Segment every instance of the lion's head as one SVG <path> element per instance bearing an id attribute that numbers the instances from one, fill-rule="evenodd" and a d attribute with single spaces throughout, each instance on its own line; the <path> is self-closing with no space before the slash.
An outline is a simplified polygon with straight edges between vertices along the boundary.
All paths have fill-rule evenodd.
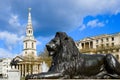
<path id="1" fill-rule="evenodd" d="M 55 37 L 55 38 L 51 40 L 47 45 L 46 43 L 46 46 L 50 56 L 56 55 L 54 54 L 59 50 L 60 46 L 60 39 L 57 37 Z"/>
<path id="2" fill-rule="evenodd" d="M 72 38 L 68 36 L 67 35 L 65 32 L 57 32 L 54 38 L 47 44 L 46 45 L 48 51 L 50 56 L 51 56 L 55 57 L 55 55 L 57 59 L 59 55 L 59 58 L 63 59 L 64 57 L 64 61 L 66 58 L 68 60 L 73 58 L 79 54 L 79 52 Z"/>

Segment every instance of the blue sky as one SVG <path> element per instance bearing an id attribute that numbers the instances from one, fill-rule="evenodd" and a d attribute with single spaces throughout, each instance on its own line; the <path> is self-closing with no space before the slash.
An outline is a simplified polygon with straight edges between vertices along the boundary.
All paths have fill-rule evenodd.
<path id="1" fill-rule="evenodd" d="M 22 54 L 23 42 L 22 44 L 23 39 L 25 36 L 26 27 L 28 14 L 28 7 L 32 8 L 31 12 L 34 31 L 34 35 L 37 40 L 37 51 L 38 53 L 44 51 L 45 45 L 48 42 L 52 39 L 57 31 L 64 31 L 76 41 L 86 37 L 94 36 L 102 34 L 108 34 L 120 32 L 120 4 L 120 0 L 2 0 L 0 3 L 0 57 L 15 57 L 16 55 L 20 55 Z"/>

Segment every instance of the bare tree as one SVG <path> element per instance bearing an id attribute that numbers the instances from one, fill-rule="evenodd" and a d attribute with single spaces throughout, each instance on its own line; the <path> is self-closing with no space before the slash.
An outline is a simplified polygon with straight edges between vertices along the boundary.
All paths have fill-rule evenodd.
<path id="1" fill-rule="evenodd" d="M 45 57 L 49 57 L 49 55 L 47 49 L 45 48 L 43 52 L 40 52 L 39 56 L 45 58 Z"/>

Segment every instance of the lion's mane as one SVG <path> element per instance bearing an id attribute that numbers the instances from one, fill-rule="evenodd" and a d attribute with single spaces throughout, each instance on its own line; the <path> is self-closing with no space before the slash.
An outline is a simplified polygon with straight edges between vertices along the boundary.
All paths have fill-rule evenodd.
<path id="1" fill-rule="evenodd" d="M 72 70 L 75 70 L 76 62 L 77 58 L 79 55 L 80 54 L 78 49 L 75 44 L 72 38 L 67 36 L 67 34 L 63 32 L 57 32 L 54 39 L 53 40 L 57 38 L 59 38 L 60 42 L 60 46 L 59 44 L 60 49 L 58 49 L 58 51 L 54 54 L 56 55 L 51 57 L 53 57 L 53 62 L 51 63 L 55 65 L 51 66 L 50 70 L 48 71 L 55 71 L 64 73 L 65 74 L 72 74 L 70 75 L 75 74 Z M 64 71 L 66 72 L 61 72 L 63 71 Z"/>

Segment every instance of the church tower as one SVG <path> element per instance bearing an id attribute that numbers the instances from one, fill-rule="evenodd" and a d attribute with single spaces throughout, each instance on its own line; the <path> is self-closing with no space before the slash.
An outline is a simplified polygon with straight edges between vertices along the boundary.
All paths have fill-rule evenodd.
<path id="1" fill-rule="evenodd" d="M 26 57 L 31 57 L 29 56 L 33 57 L 37 56 L 36 47 L 36 41 L 33 34 L 33 29 L 32 24 L 31 11 L 30 13 L 31 9 L 32 8 L 29 8 L 28 17 L 28 21 L 26 31 L 26 36 L 24 40 L 23 41 L 23 56 Z"/>

